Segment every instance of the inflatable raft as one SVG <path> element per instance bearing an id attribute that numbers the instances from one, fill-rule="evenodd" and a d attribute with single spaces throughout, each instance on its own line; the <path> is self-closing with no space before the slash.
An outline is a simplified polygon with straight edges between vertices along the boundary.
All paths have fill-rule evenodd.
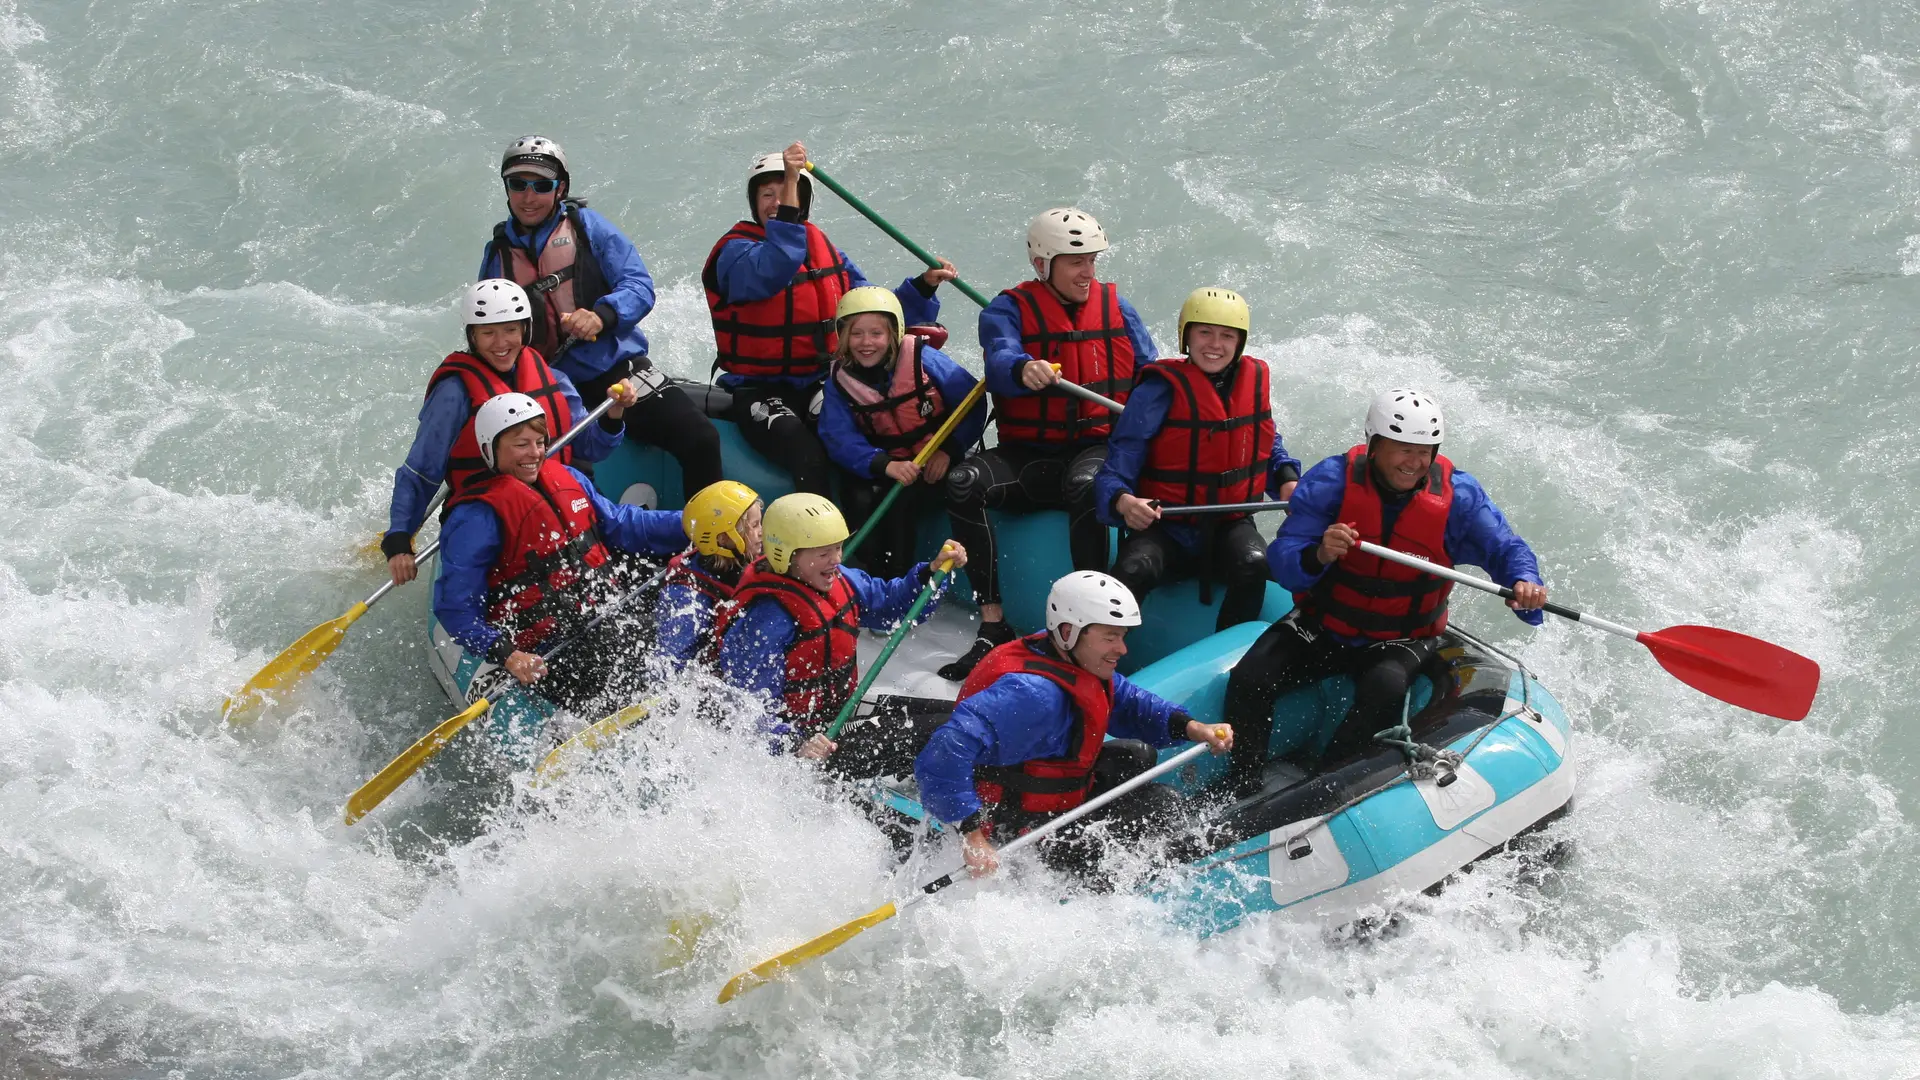
<path id="1" fill-rule="evenodd" d="M 1353 699 L 1350 681 L 1340 676 L 1284 696 L 1277 702 L 1263 785 L 1222 810 L 1211 850 L 1177 888 L 1159 895 L 1209 931 L 1228 927 L 1255 912 L 1285 909 L 1340 921 L 1388 898 L 1430 888 L 1480 857 L 1568 808 L 1574 785 L 1569 722 L 1561 706 L 1518 659 L 1457 627 L 1450 629 L 1432 674 L 1418 677 L 1408 697 L 1406 744 L 1441 753 L 1439 764 L 1410 765 L 1408 750 L 1387 744 L 1339 761 L 1318 758 Z M 1260 621 L 1213 633 L 1220 592 L 1204 604 L 1197 583 L 1190 581 L 1154 591 L 1143 604 L 1143 625 L 1130 633 L 1123 673 L 1204 721 L 1221 720 L 1229 671 L 1270 622 L 1290 611 L 1291 598 L 1270 581 Z M 1051 581 L 1069 572 L 1065 514 L 1050 512 L 996 517 L 1007 616 L 1017 628 L 1036 629 Z M 968 645 L 977 616 L 964 601 L 971 590 L 956 585 L 936 617 L 909 635 L 870 694 L 951 701 L 959 687 L 934 671 Z M 659 449 L 628 443 L 595 467 L 595 486 L 621 502 L 671 508 L 684 502 L 677 463 Z M 786 476 L 748 448 L 733 424 L 718 418 L 727 405 L 724 389 L 682 383 L 715 419 L 729 476 L 755 488 L 768 501 L 792 490 Z M 451 699 L 463 706 L 486 666 L 460 649 L 428 614 L 431 667 Z M 552 709 L 533 696 L 509 693 L 488 720 L 495 738 L 531 736 L 543 727 Z M 878 786 L 874 795 L 893 810 L 932 829 L 907 777 Z M 1207 758 L 1173 775 L 1173 787 L 1200 794 L 1224 777 L 1225 759 Z M 949 532 L 944 514 L 934 513 L 919 523 L 923 555 L 929 555 Z M 872 662 L 882 639 L 863 634 L 862 669 Z"/>

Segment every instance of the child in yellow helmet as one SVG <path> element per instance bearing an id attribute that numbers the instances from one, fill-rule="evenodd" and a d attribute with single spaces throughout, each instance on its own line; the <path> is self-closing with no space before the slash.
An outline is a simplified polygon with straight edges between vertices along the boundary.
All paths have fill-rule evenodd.
<path id="1" fill-rule="evenodd" d="M 691 545 L 670 561 L 654 603 L 656 652 L 678 668 L 692 661 L 710 662 L 713 656 L 715 619 L 719 608 L 730 600 L 746 566 L 759 557 L 762 549 L 762 503 L 755 490 L 735 481 L 723 480 L 700 490 L 687 502 L 681 517 Z"/>

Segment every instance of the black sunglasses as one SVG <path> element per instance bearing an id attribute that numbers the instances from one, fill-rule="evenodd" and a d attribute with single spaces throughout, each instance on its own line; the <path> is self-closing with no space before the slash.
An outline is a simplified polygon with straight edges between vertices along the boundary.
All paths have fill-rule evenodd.
<path id="1" fill-rule="evenodd" d="M 550 179 L 532 179 L 517 176 L 504 178 L 507 189 L 513 192 L 523 192 L 531 188 L 535 193 L 544 194 L 553 192 L 558 187 L 558 181 Z"/>

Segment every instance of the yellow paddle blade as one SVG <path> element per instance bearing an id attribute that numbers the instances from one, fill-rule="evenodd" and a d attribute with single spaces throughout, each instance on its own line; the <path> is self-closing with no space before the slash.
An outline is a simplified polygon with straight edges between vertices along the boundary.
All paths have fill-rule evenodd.
<path id="1" fill-rule="evenodd" d="M 631 705 L 592 724 L 558 746 L 546 755 L 536 769 L 529 787 L 540 788 L 565 776 L 569 762 L 610 744 L 621 731 L 648 715 L 655 702 L 648 701 Z"/>
<path id="2" fill-rule="evenodd" d="M 351 795 L 346 805 L 344 819 L 347 825 L 354 824 L 388 797 L 465 726 L 488 711 L 493 703 L 482 697 L 463 712 L 449 718 L 417 741 L 365 784 Z"/>
<path id="3" fill-rule="evenodd" d="M 662 951 L 660 967 L 662 971 L 682 967 L 691 962 L 700 937 L 717 917 L 711 913 L 699 912 L 669 919 Z"/>
<path id="4" fill-rule="evenodd" d="M 229 722 L 248 719 L 267 698 L 299 681 L 314 670 L 339 646 L 348 628 L 369 610 L 366 602 L 356 602 L 343 616 L 313 628 L 263 667 L 233 696 L 224 703 L 222 715 Z"/>
<path id="5" fill-rule="evenodd" d="M 717 999 L 719 1003 L 726 1003 L 741 993 L 770 981 L 782 971 L 831 952 L 865 930 L 895 916 L 897 909 L 891 901 L 874 910 L 733 977 L 720 991 Z"/>

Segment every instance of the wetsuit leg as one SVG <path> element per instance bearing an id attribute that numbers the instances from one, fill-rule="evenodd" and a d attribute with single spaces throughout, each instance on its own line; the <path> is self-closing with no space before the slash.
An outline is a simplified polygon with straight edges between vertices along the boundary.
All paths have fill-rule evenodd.
<path id="1" fill-rule="evenodd" d="M 1408 687 L 1415 674 L 1435 656 L 1440 639 L 1434 637 L 1383 642 L 1366 647 L 1349 649 L 1349 660 L 1355 686 L 1355 701 L 1323 755 L 1324 760 L 1334 760 L 1371 747 L 1374 733 L 1396 726 L 1401 720 Z"/>
<path id="2" fill-rule="evenodd" d="M 890 479 L 875 480 L 864 477 L 857 477 L 843 470 L 840 474 L 840 507 L 850 529 L 856 534 L 864 527 L 887 492 L 897 485 Z M 852 562 L 869 573 L 884 578 L 898 577 L 899 572 L 887 573 L 884 569 L 892 564 L 887 549 L 890 537 L 884 520 L 862 542 L 851 558 Z M 889 518 L 901 512 L 898 506 L 889 509 Z"/>
<path id="3" fill-rule="evenodd" d="M 1078 450 L 1067 463 L 1061 483 L 1060 498 L 1069 516 L 1069 533 L 1070 553 L 1076 570 L 1106 571 L 1108 565 L 1110 530 L 1095 516 L 1093 483 L 1107 455 L 1107 444 L 1101 443 Z"/>
<path id="4" fill-rule="evenodd" d="M 810 410 L 820 391 L 820 387 L 795 388 L 777 384 L 746 384 L 736 387 L 726 418 L 734 422 L 748 445 L 774 465 L 788 470 L 797 491 L 829 496 L 829 459 L 814 430 L 816 419 Z"/>
<path id="5" fill-rule="evenodd" d="M 606 370 L 588 379 L 575 382 L 575 388 L 585 408 L 592 410 L 605 400 L 612 385 L 630 375 L 633 370 L 632 358 L 622 358 Z"/>
<path id="6" fill-rule="evenodd" d="M 1297 612 L 1271 625 L 1231 669 L 1225 701 L 1225 719 L 1235 732 L 1228 778 L 1229 788 L 1243 793 L 1257 787 L 1265 766 L 1272 733 L 1272 711 L 1280 694 L 1347 670 L 1345 648 L 1322 631 L 1303 626 Z"/>
<path id="7" fill-rule="evenodd" d="M 1214 538 L 1214 549 L 1210 570 L 1225 584 L 1225 594 L 1216 622 L 1216 631 L 1258 619 L 1265 599 L 1266 584 L 1270 576 L 1266 555 L 1266 541 L 1250 517 L 1229 523 L 1219 529 Z"/>
<path id="8" fill-rule="evenodd" d="M 703 488 L 723 479 L 720 437 L 712 422 L 680 386 L 668 384 L 643 399 L 625 414 L 627 440 L 658 446 L 674 457 L 681 470 L 683 493 L 689 497 Z"/>
<path id="9" fill-rule="evenodd" d="M 836 742 L 837 750 L 825 760 L 829 773 L 847 779 L 864 779 L 880 776 L 912 776 L 915 758 L 933 734 L 950 716 L 954 703 L 943 699 L 884 696 L 876 699 L 873 715 L 850 722 Z"/>
<path id="10" fill-rule="evenodd" d="M 1026 497 L 1019 480 L 1033 453 L 1024 447 L 1004 446 L 984 450 L 951 467 L 946 484 L 947 504 L 954 537 L 968 550 L 969 562 L 966 573 L 973 584 L 976 603 L 996 604 L 1001 602 L 997 565 L 996 534 L 988 511 L 1006 508 L 1023 509 Z"/>
<path id="11" fill-rule="evenodd" d="M 1042 858 L 1054 869 L 1077 874 L 1093 889 L 1104 891 L 1113 886 L 1105 867 L 1112 851 L 1152 857 L 1163 854 L 1167 839 L 1185 826 L 1193 814 L 1185 799 L 1164 784 L 1146 784 L 1041 842 Z M 1134 740 L 1110 740 L 1103 746 L 1094 767 L 1094 779 L 1087 798 L 1095 798 L 1153 767 L 1159 756 L 1148 744 Z"/>
<path id="12" fill-rule="evenodd" d="M 1137 602 L 1144 603 L 1147 593 L 1179 574 L 1188 564 L 1185 553 L 1162 525 L 1156 523 L 1143 531 L 1129 534 L 1121 543 L 1111 574 L 1130 590 Z"/>

